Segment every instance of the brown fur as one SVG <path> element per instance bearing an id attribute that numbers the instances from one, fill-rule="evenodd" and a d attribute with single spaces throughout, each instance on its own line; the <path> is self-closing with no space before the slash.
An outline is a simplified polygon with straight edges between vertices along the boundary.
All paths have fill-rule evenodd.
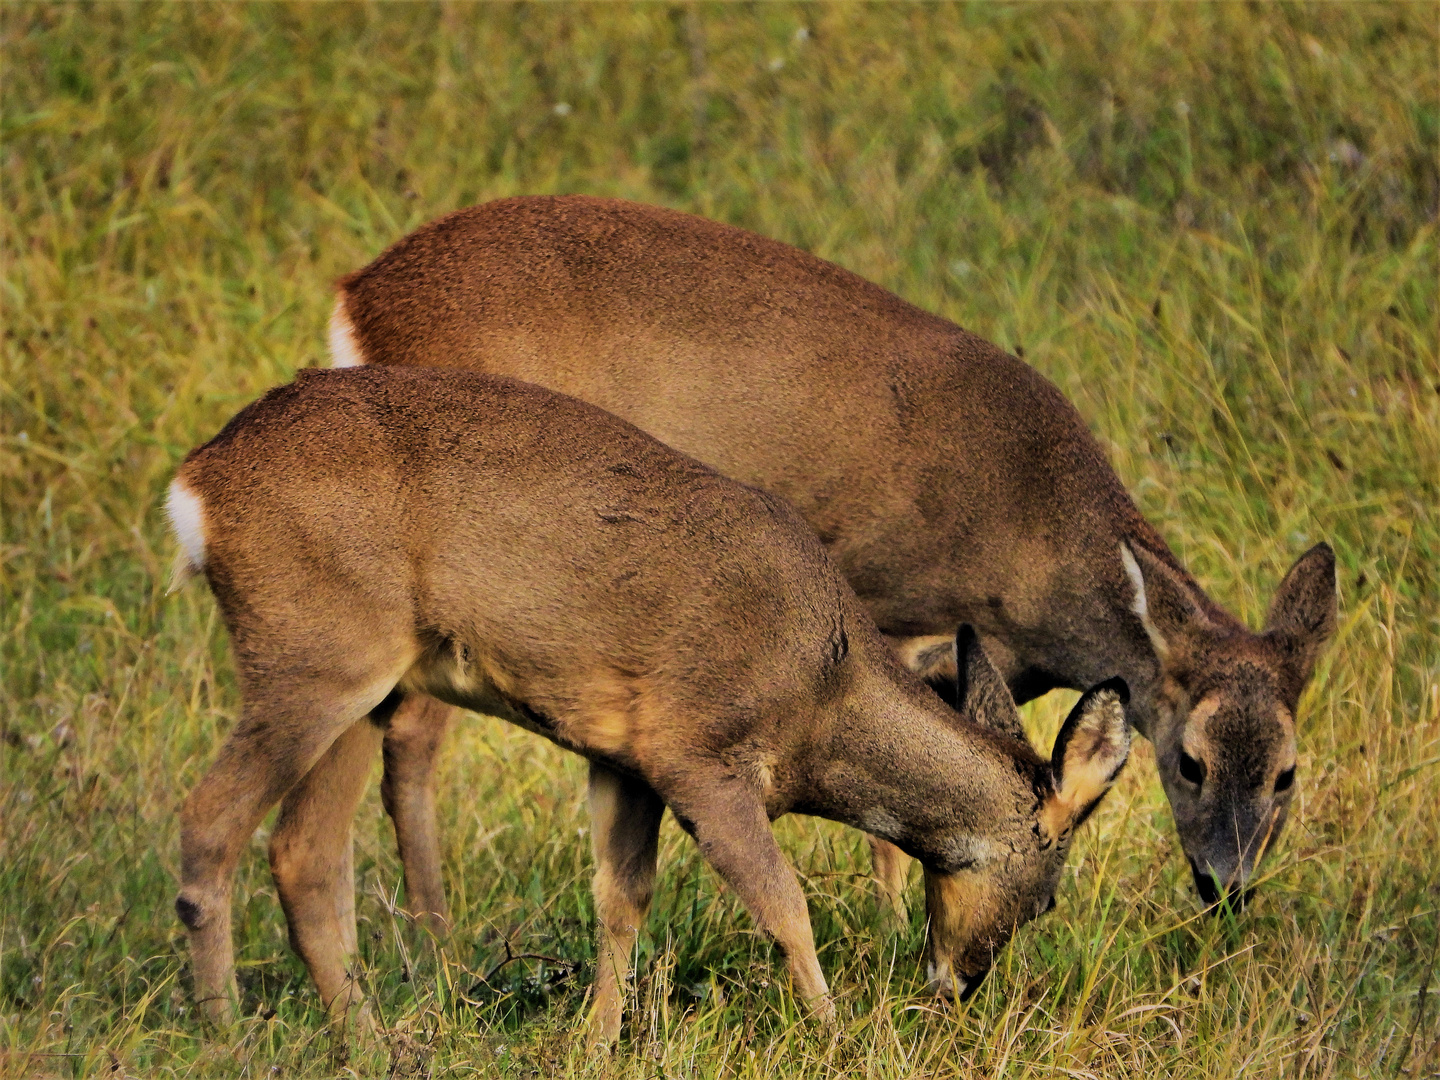
<path id="1" fill-rule="evenodd" d="M 407 695 L 384 724 L 384 769 L 381 790 L 382 802 L 396 828 L 397 844 L 405 877 L 406 904 L 434 934 L 448 930 L 450 919 L 443 886 L 439 844 L 435 829 L 434 770 L 438 751 L 454 708 L 424 694 Z"/>
<path id="2" fill-rule="evenodd" d="M 1279 773 L 1274 703 L 1292 712 L 1335 620 L 1334 559 L 1324 544 L 1305 555 L 1286 578 L 1287 608 L 1254 634 L 1206 597 L 1135 508 L 1078 414 L 1052 385 L 1016 357 L 828 262 L 742 230 L 653 206 L 567 195 L 509 199 L 454 213 L 414 232 L 339 285 L 336 336 L 367 363 L 462 367 L 519 377 L 595 403 L 731 476 L 786 496 L 815 529 L 883 632 L 896 639 L 948 637 L 962 621 L 974 624 L 1018 700 L 1122 674 L 1133 690 L 1129 718 L 1157 744 L 1159 767 L 1191 865 L 1228 883 L 1244 884 L 1274 828 L 1260 823 L 1283 818 L 1290 792 L 1230 783 L 1227 776 Z M 1219 686 L 1229 701 L 1228 742 L 1215 742 L 1214 784 L 1197 788 L 1181 777 L 1176 749 L 1186 727 L 1185 701 L 1201 686 Z M 1136 588 L 1121 562 L 1122 544 L 1134 551 L 1155 613 L 1184 647 L 1173 658 L 1135 615 Z M 903 860 L 887 860 L 887 892 L 903 886 Z"/>
<path id="3" fill-rule="evenodd" d="M 1067 846 L 1042 828 L 1084 754 L 1109 764 L 1129 746 L 1121 713 L 1084 705 L 1101 739 L 1063 743 L 1052 765 L 1006 734 L 1016 722 L 1008 696 L 961 700 L 958 718 L 899 663 L 806 524 L 784 500 L 729 480 L 598 409 L 527 384 L 465 372 L 365 369 L 307 374 L 253 403 L 185 461 L 173 486 L 197 499 L 204 531 L 203 569 L 230 631 L 244 711 L 211 770 L 187 798 L 182 815 L 182 887 L 177 907 L 190 932 L 196 989 L 210 1016 L 226 1019 L 234 992 L 230 929 L 230 883 L 239 854 L 269 806 L 284 799 L 271 860 L 293 939 L 329 1008 L 341 1013 L 360 1002 L 348 965 L 355 948 L 347 831 L 374 744 L 366 716 L 393 726 L 417 693 L 503 715 L 590 759 L 600 965 L 590 1023 L 602 1043 L 617 1036 L 628 959 L 653 886 L 659 818 L 666 805 L 787 959 L 797 993 L 823 1015 L 831 1011 L 800 887 L 769 832 L 769 820 L 788 812 L 813 813 L 879 833 L 922 861 L 928 875 L 961 876 L 986 902 L 959 916 L 936 904 L 934 925 L 952 928 L 932 950 L 962 993 L 1014 931 L 1051 898 Z M 966 670 L 987 662 L 969 637 L 962 642 Z M 1062 814 L 1069 826 L 1089 809 L 1070 806 Z"/>

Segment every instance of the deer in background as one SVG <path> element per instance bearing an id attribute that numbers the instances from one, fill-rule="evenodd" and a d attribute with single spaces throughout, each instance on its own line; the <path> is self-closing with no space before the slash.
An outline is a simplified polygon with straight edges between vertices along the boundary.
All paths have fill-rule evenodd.
<path id="1" fill-rule="evenodd" d="M 596 404 L 732 477 L 787 497 L 815 530 L 863 604 L 909 666 L 941 689 L 955 676 L 951 640 L 959 624 L 971 623 L 1020 704 L 1061 686 L 1080 690 L 1118 672 L 1131 687 L 1128 718 L 1155 746 L 1157 764 L 1199 892 L 1208 904 L 1244 887 L 1285 821 L 1295 782 L 1297 702 L 1336 623 L 1335 556 L 1323 542 L 1302 555 L 1280 583 L 1261 632 L 1253 632 L 1208 597 L 1137 510 L 1077 411 L 1042 375 L 1005 351 L 831 263 L 740 229 L 656 207 L 616 200 L 565 196 L 504 199 L 449 215 L 422 227 L 340 282 L 329 335 L 334 365 L 415 365 L 465 368 L 524 379 Z M 434 821 L 433 762 L 450 713 L 444 705 L 415 696 L 395 717 L 385 739 L 384 801 L 395 822 L 410 909 L 443 925 L 446 910 Z M 872 841 L 877 877 L 901 911 L 907 860 L 878 837 Z"/>
<path id="2" fill-rule="evenodd" d="M 1006 687 L 970 632 L 957 640 L 958 716 L 899 662 L 809 526 L 782 498 L 729 480 L 600 409 L 531 385 L 474 373 L 379 368 L 302 374 L 244 409 L 213 440 L 188 455 L 170 489 L 169 512 L 180 547 L 176 581 L 203 572 L 230 634 L 244 704 L 239 721 L 183 808 L 180 916 L 189 932 L 196 993 L 207 1015 L 224 1024 L 235 1003 L 230 896 L 236 863 L 268 808 L 282 804 L 270 841 L 271 868 L 293 942 L 335 1016 L 363 1003 L 355 979 L 351 821 L 384 725 L 418 695 L 503 717 L 589 759 L 599 945 L 590 1037 L 603 1044 L 617 1038 L 631 953 L 653 891 L 661 815 L 667 807 L 785 957 L 796 993 L 821 1017 L 833 1014 L 800 887 L 770 832 L 770 821 L 791 811 L 827 817 L 883 837 L 924 864 L 929 915 L 928 973 L 937 990 L 971 994 L 1015 929 L 1051 906 L 1071 837 L 1113 781 L 1129 751 L 1124 682 L 1111 679 L 1087 692 L 1064 725 L 1048 762 L 1031 750 Z"/>

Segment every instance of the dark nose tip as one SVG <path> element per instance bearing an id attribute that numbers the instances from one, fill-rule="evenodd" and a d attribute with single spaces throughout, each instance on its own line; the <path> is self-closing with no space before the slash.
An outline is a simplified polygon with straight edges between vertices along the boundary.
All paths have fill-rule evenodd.
<path id="1" fill-rule="evenodd" d="M 958 995 L 959 1001 L 966 1002 L 973 996 L 988 975 L 989 968 L 972 975 L 966 976 L 965 985 Z"/>
<path id="2" fill-rule="evenodd" d="M 1243 910 L 1253 894 L 1253 889 L 1222 889 L 1213 873 L 1207 870 L 1202 871 L 1195 858 L 1188 858 L 1189 863 L 1197 890 L 1206 907 L 1218 910 L 1222 900 L 1235 911 Z"/>
<path id="3" fill-rule="evenodd" d="M 1206 871 L 1202 871 L 1199 865 L 1194 858 L 1190 858 L 1189 863 L 1192 873 L 1193 880 L 1203 902 L 1208 907 L 1212 907 L 1219 903 L 1222 895 L 1213 875 Z"/>

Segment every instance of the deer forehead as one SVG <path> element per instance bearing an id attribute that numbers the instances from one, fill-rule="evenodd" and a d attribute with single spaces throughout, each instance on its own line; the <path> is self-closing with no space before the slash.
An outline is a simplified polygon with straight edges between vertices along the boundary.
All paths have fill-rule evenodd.
<path id="1" fill-rule="evenodd" d="M 1247 709 L 1244 700 L 1229 700 L 1218 690 L 1204 695 L 1187 714 L 1181 745 L 1185 752 L 1198 760 L 1208 760 L 1225 752 L 1240 749 L 1250 755 L 1261 749 L 1273 749 L 1284 768 L 1293 763 L 1296 755 L 1296 729 L 1292 713 L 1283 703 L 1261 703 L 1256 710 Z M 1214 721 L 1227 704 L 1235 714 L 1250 713 L 1255 719 L 1247 722 L 1242 731 L 1258 737 L 1237 742 L 1235 716 L 1231 716 L 1220 726 L 1225 730 L 1216 730 Z M 1253 724 L 1258 721 L 1261 728 L 1265 727 L 1263 718 L 1266 714 L 1272 717 L 1279 734 L 1275 737 L 1275 728 L 1263 732 Z"/>

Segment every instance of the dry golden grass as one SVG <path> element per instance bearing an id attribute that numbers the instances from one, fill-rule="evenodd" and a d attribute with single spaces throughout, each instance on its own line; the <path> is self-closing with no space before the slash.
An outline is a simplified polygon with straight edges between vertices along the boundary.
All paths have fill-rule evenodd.
<path id="1" fill-rule="evenodd" d="M 1440 336 L 1436 302 L 1440 116 L 1434 5 L 813 6 L 25 5 L 2 5 L 3 368 L 0 372 L 0 669 L 0 1074 L 65 1076 L 611 1073 L 626 1076 L 1424 1076 L 1440 1071 L 1440 571 Z M 329 281 L 434 214 L 503 194 L 562 191 L 616 194 L 696 211 L 806 246 L 1025 354 L 1080 405 L 1144 509 L 1215 596 L 1253 622 L 1290 559 L 1323 536 L 1340 556 L 1342 628 L 1302 706 L 1299 805 L 1254 906 L 1235 919 L 1199 915 L 1146 747 L 1079 842 L 1055 914 L 1024 931 L 970 1006 L 946 1012 L 920 994 L 918 920 L 898 937 L 883 930 L 856 834 L 802 819 L 780 830 L 807 883 L 822 959 L 842 1004 L 836 1033 L 803 1025 L 770 953 L 669 824 L 629 1038 L 611 1061 L 587 1060 L 570 1037 L 593 951 L 578 763 L 530 736 L 475 717 L 455 737 L 443 767 L 443 832 L 458 933 L 438 954 L 403 925 L 393 839 L 372 795 L 357 830 L 364 969 L 389 1040 L 345 1052 L 328 1034 L 285 935 L 258 838 L 237 887 L 237 936 L 248 1017 L 235 1047 L 208 1045 L 187 998 L 183 938 L 174 914 L 177 803 L 211 758 L 238 705 L 222 632 L 202 587 L 166 598 L 161 492 L 180 456 L 263 388 L 322 360 Z M 1045 700 L 1027 711 L 1038 738 L 1049 740 L 1066 701 Z M 507 963 L 507 949 L 564 961 Z"/>

